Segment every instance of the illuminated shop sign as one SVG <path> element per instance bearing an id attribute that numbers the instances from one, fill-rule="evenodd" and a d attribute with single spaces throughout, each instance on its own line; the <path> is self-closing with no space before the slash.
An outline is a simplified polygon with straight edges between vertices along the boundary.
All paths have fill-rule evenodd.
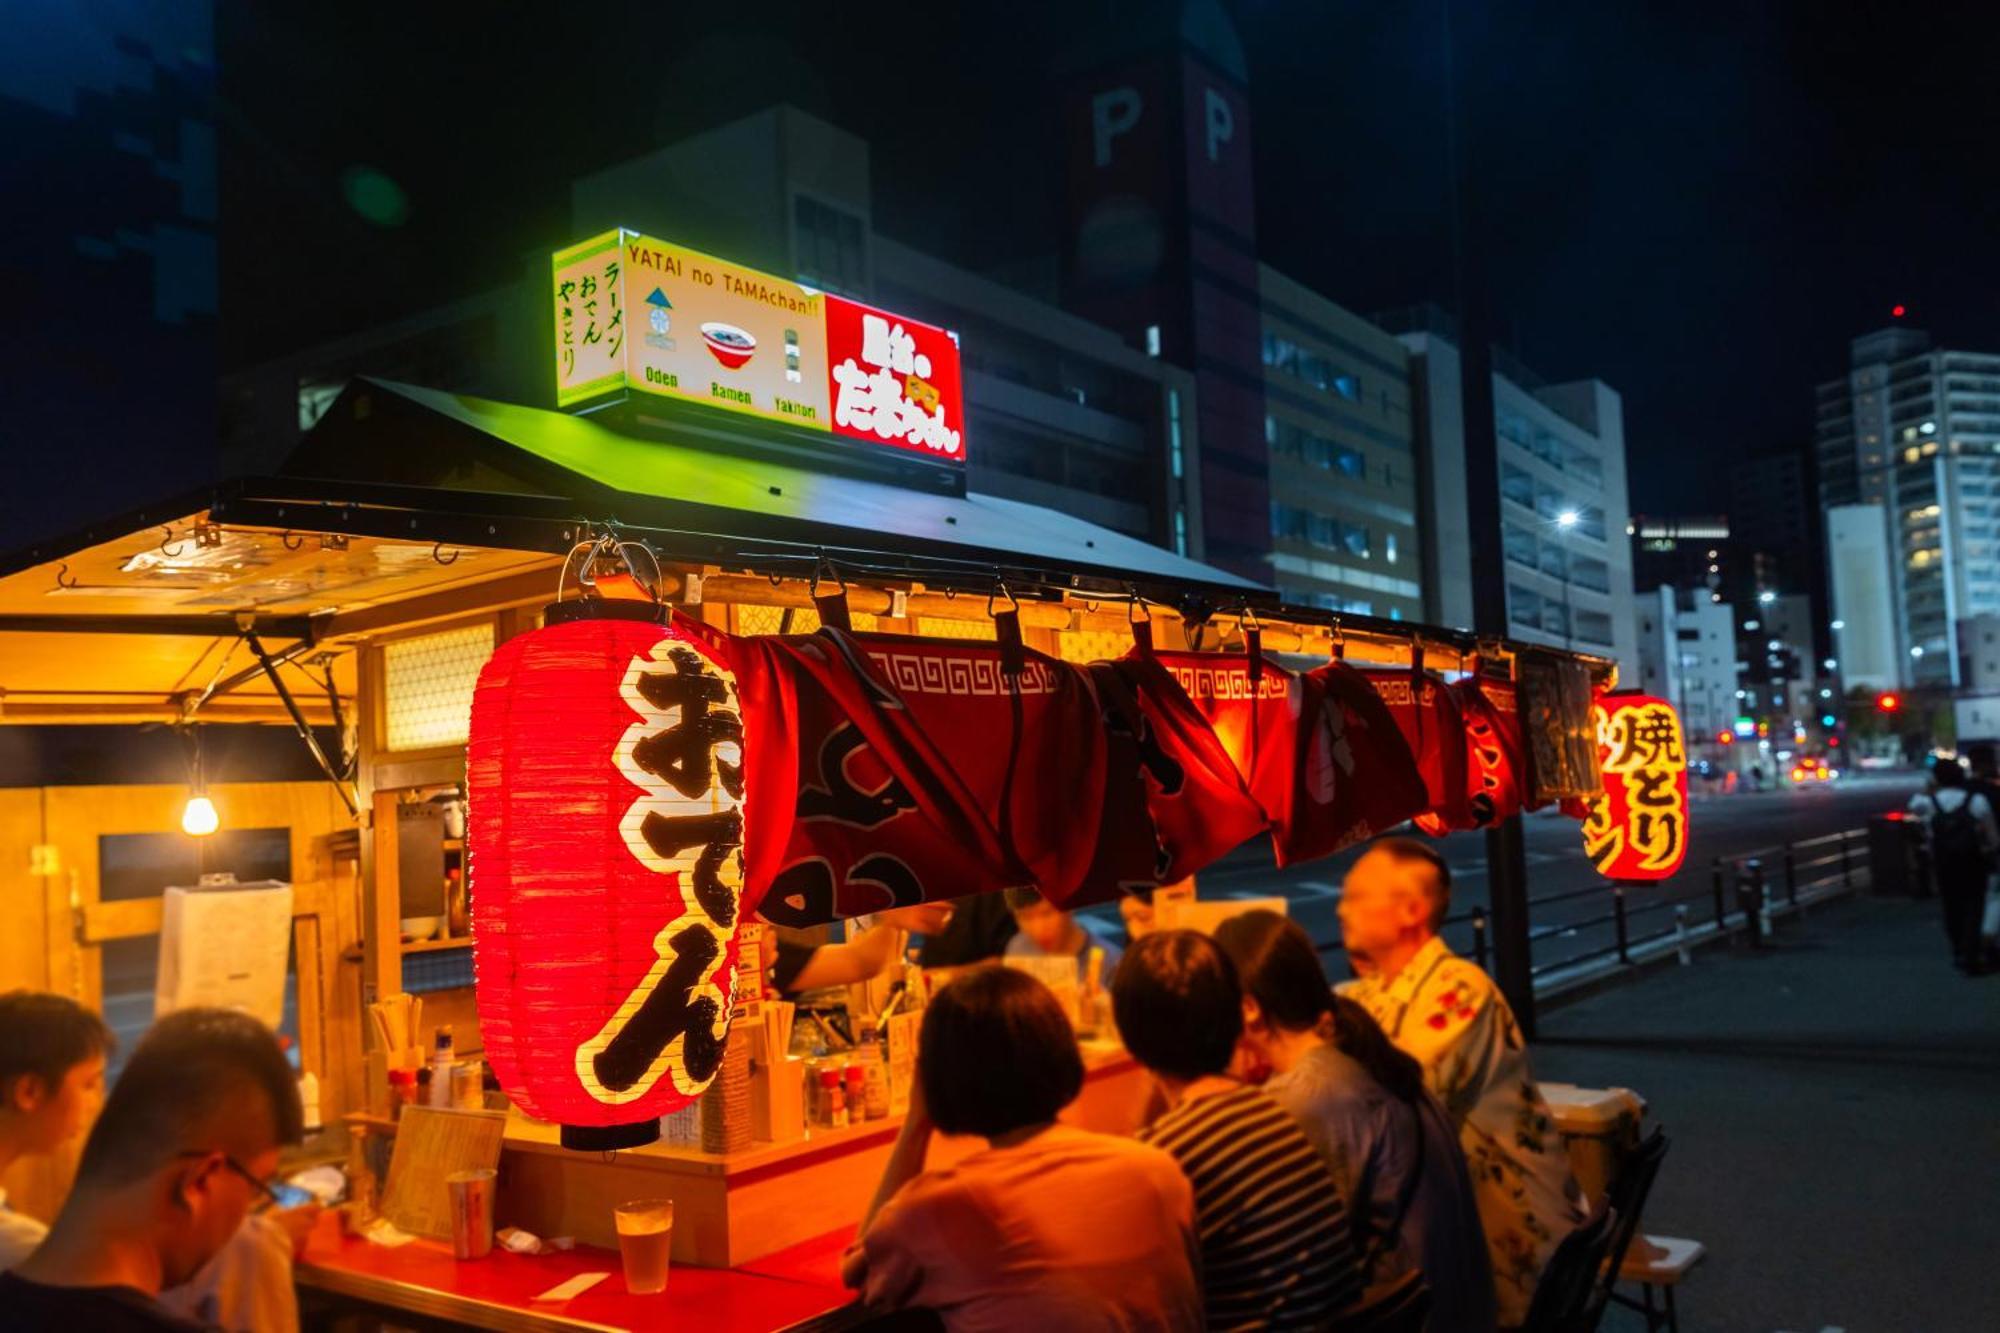
<path id="1" fill-rule="evenodd" d="M 918 454 L 949 465 L 965 462 L 961 369 L 956 335 L 943 329 L 629 231 L 618 229 L 564 249 L 553 256 L 552 285 L 557 401 L 564 408 L 629 390 L 685 401 Z"/>

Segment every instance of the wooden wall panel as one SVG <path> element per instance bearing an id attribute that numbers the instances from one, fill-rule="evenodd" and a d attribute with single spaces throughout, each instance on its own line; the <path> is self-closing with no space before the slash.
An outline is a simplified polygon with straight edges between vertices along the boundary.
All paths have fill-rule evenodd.
<path id="1" fill-rule="evenodd" d="M 34 848 L 43 842 L 43 795 L 40 788 L 0 788 L 0 991 L 18 988 L 47 989 L 50 984 L 47 947 L 48 908 L 43 877 L 34 874 Z"/>

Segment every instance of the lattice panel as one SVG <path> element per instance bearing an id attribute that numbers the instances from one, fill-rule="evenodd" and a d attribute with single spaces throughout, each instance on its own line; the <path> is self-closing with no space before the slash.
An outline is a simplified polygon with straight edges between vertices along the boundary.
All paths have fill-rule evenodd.
<path id="1" fill-rule="evenodd" d="M 464 744 L 468 737 L 471 700 L 479 671 L 495 649 L 494 627 L 488 623 L 390 642 L 384 649 L 385 701 L 385 748 L 391 752 Z"/>
<path id="2" fill-rule="evenodd" d="M 817 609 L 809 607 L 792 608 L 789 630 L 784 628 L 785 608 L 739 604 L 735 606 L 736 633 L 740 635 L 809 634 L 820 628 L 821 621 Z M 855 612 L 850 617 L 853 629 L 858 632 L 876 632 L 880 618 L 872 614 Z"/>
<path id="3" fill-rule="evenodd" d="M 1079 664 L 1113 660 L 1124 656 L 1133 643 L 1130 633 L 1121 631 L 1075 630 L 1058 632 L 1059 654 L 1063 660 Z"/>
<path id="4" fill-rule="evenodd" d="M 953 639 L 994 641 L 997 637 L 995 628 L 991 621 L 973 621 L 934 617 L 916 617 L 916 631 L 919 636 Z"/>

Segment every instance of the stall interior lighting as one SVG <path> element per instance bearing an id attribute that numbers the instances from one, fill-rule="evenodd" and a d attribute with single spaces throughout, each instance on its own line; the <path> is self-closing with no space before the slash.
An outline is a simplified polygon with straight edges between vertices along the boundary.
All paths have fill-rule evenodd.
<path id="1" fill-rule="evenodd" d="M 182 814 L 181 825 L 183 832 L 191 836 L 202 837 L 214 834 L 219 829 L 219 816 L 211 799 L 204 794 L 190 795 Z"/>

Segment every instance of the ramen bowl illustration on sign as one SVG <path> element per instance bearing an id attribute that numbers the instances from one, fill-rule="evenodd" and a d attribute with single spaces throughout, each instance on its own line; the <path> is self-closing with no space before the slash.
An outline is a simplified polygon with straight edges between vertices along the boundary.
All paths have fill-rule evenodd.
<path id="1" fill-rule="evenodd" d="M 723 367 L 732 370 L 740 368 L 748 362 L 755 352 L 757 344 L 754 336 L 742 328 L 723 322 L 708 322 L 700 325 L 700 331 L 705 346 Z"/>

